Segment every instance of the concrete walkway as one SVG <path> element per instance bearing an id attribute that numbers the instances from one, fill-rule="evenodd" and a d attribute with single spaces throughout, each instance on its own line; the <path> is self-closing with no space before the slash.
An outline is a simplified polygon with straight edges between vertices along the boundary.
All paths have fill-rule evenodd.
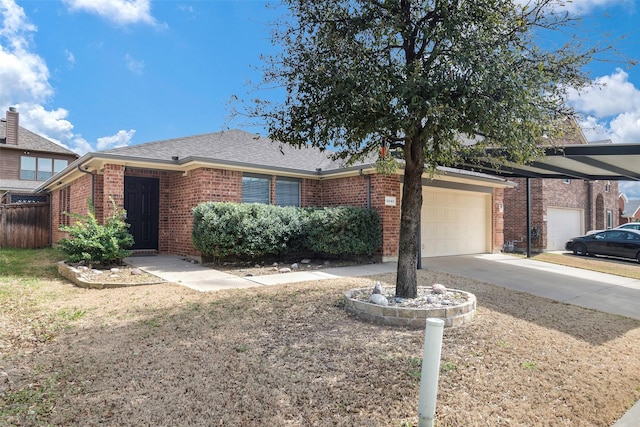
<path id="1" fill-rule="evenodd" d="M 570 304 L 640 320 L 640 281 L 622 277 L 552 264 L 503 254 L 480 254 L 459 256 L 428 258 L 422 260 L 423 269 L 454 274 Z M 201 292 L 275 285 L 298 282 L 373 275 L 397 271 L 396 263 L 385 263 L 307 271 L 295 271 L 290 273 L 248 277 L 240 277 L 218 271 L 186 261 L 181 257 L 169 255 L 133 256 L 126 259 L 128 263 L 168 281 L 183 285 Z M 613 427 L 640 427 L 640 402 L 637 402 Z"/>

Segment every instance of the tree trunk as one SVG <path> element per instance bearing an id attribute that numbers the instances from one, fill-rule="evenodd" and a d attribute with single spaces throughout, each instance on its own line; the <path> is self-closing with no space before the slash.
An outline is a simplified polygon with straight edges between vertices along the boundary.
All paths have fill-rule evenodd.
<path id="1" fill-rule="evenodd" d="M 419 240 L 422 199 L 422 176 L 424 169 L 424 156 L 421 143 L 417 141 L 411 141 L 405 147 L 405 165 L 403 191 L 401 207 L 401 219 L 399 241 L 396 292 L 396 296 L 407 298 L 417 298 L 417 264 L 419 253 Z"/>

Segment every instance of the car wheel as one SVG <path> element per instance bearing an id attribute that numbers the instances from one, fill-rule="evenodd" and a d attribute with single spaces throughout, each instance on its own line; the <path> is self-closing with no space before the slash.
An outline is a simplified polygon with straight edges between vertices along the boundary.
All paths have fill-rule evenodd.
<path id="1" fill-rule="evenodd" d="M 573 248 L 573 254 L 582 256 L 587 255 L 587 250 L 586 245 L 585 245 L 582 243 L 574 243 Z"/>

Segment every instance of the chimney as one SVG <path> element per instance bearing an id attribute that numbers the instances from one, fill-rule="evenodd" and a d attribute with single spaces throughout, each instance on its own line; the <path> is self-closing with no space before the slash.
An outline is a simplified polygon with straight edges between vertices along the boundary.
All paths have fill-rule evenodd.
<path id="1" fill-rule="evenodd" d="M 19 114 L 14 107 L 10 107 L 6 114 L 6 144 L 18 145 Z"/>

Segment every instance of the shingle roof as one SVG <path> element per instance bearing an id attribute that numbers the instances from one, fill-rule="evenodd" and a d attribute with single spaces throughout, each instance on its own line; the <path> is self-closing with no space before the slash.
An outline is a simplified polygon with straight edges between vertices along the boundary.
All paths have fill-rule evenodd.
<path id="1" fill-rule="evenodd" d="M 5 191 L 27 191 L 29 192 L 33 190 L 43 183 L 43 181 L 28 181 L 24 180 L 4 179 L 0 179 L 0 190 Z"/>
<path id="2" fill-rule="evenodd" d="M 14 146 L 9 144 L 2 144 L 0 147 L 5 148 L 28 149 L 28 150 L 48 152 L 71 155 L 75 155 L 75 153 L 55 143 L 20 126 L 19 128 L 18 141 L 18 145 Z M 6 120 L 2 119 L 0 122 L 0 140 L 5 140 L 6 136 Z"/>
<path id="3" fill-rule="evenodd" d="M 107 154 L 114 156 L 133 157 L 150 161 L 159 160 L 170 161 L 176 155 L 181 161 L 188 158 L 236 163 L 273 168 L 282 168 L 305 171 L 314 172 L 319 168 L 323 171 L 339 169 L 343 166 L 342 162 L 330 159 L 332 152 L 310 147 L 297 148 L 289 145 L 279 143 L 264 137 L 239 130 L 229 130 L 227 131 L 191 136 L 152 142 L 102 151 L 95 154 Z"/>
<path id="4" fill-rule="evenodd" d="M 627 217 L 632 217 L 640 207 L 640 199 L 629 199 L 625 204 L 624 209 L 622 213 L 622 216 Z"/>

